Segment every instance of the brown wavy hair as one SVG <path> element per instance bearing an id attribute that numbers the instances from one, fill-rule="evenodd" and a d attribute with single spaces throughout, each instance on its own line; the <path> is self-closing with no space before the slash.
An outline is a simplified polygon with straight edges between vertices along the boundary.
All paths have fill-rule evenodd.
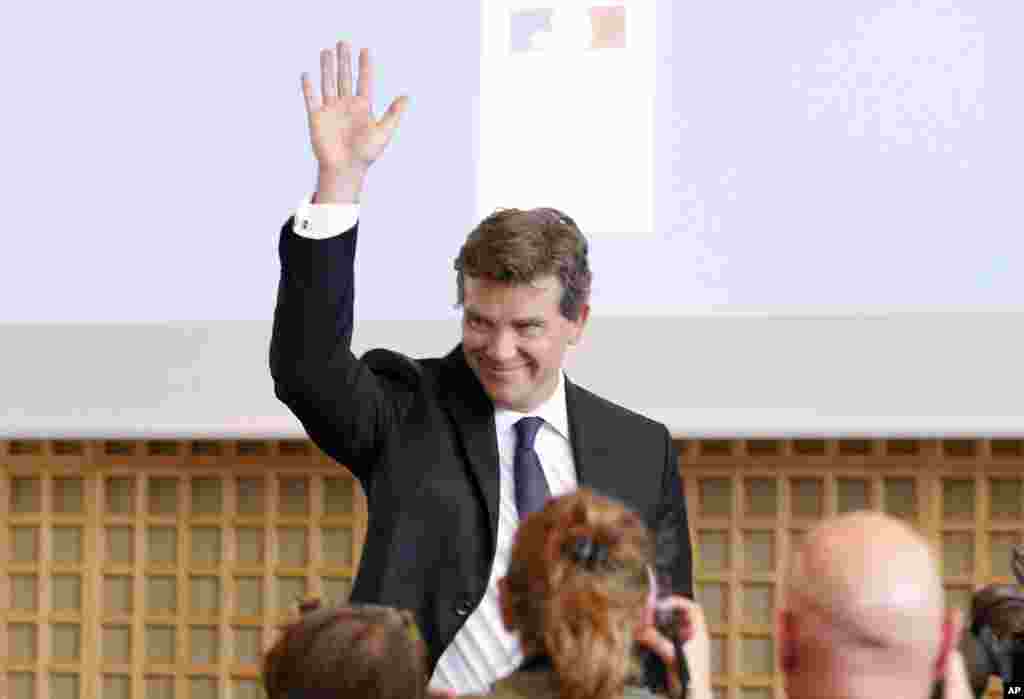
<path id="1" fill-rule="evenodd" d="M 577 320 L 584 304 L 589 303 L 592 279 L 588 258 L 588 243 L 575 222 L 561 211 L 551 208 L 522 209 L 497 209 L 478 224 L 468 237 L 454 263 L 457 274 L 457 306 L 464 304 L 466 276 L 514 285 L 530 284 L 544 277 L 555 276 L 561 283 L 560 313 L 571 322 Z"/>
<path id="2" fill-rule="evenodd" d="M 519 633 L 525 647 L 544 651 L 550 657 L 558 680 L 561 699 L 602 699 L 621 696 L 626 682 L 637 677 L 639 669 L 632 652 L 634 632 L 643 615 L 650 590 L 648 566 L 652 564 L 653 542 L 641 518 L 622 504 L 585 488 L 550 501 L 545 508 L 529 516 L 520 526 L 514 539 L 509 571 L 505 579 L 503 603 L 508 630 Z"/>
<path id="3" fill-rule="evenodd" d="M 268 699 L 344 699 L 348 697 L 363 699 L 423 699 L 426 695 L 426 649 L 411 612 L 375 605 L 350 605 L 321 608 L 317 600 L 300 604 L 300 618 L 282 628 L 282 634 L 264 657 L 263 680 Z"/>

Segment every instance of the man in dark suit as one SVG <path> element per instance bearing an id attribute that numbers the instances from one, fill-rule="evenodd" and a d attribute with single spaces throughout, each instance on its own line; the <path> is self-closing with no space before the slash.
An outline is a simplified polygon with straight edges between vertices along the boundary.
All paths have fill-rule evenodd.
<path id="1" fill-rule="evenodd" d="M 485 219 L 468 238 L 456 262 L 459 298 L 463 308 L 463 342 L 444 358 L 413 359 L 388 350 L 374 350 L 357 359 L 351 351 L 358 203 L 367 170 L 386 147 L 407 104 L 398 97 L 378 121 L 372 116 L 372 74 L 367 51 L 360 54 L 358 91 L 353 94 L 349 50 L 343 42 L 321 53 L 322 104 L 317 107 L 308 75 L 302 81 L 319 176 L 317 194 L 283 225 L 280 242 L 281 276 L 269 359 L 277 394 L 302 422 L 313 442 L 357 476 L 368 498 L 369 520 L 364 551 L 351 598 L 414 610 L 428 646 L 433 688 L 483 692 L 494 680 L 514 670 L 522 654 L 500 621 L 495 584 L 507 568 L 510 543 L 517 522 L 548 497 L 585 485 L 617 498 L 641 514 L 652 527 L 671 522 L 677 544 L 662 565 L 675 593 L 692 597 L 690 540 L 676 454 L 666 427 L 600 398 L 565 379 L 562 367 L 567 348 L 579 342 L 589 314 L 590 273 L 586 241 L 570 218 L 554 209 L 502 210 Z"/>

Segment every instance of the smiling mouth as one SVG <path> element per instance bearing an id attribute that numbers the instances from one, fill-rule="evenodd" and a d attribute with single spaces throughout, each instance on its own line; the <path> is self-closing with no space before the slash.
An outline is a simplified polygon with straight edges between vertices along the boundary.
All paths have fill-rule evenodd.
<path id="1" fill-rule="evenodd" d="M 483 368 L 486 372 L 493 374 L 507 374 L 515 372 L 525 368 L 525 366 L 509 367 L 496 367 L 484 365 Z"/>

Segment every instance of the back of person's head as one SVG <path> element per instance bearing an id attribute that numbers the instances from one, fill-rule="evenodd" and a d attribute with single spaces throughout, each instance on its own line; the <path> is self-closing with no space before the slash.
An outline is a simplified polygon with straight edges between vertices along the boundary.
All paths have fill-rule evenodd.
<path id="1" fill-rule="evenodd" d="M 575 699 L 620 696 L 624 686 L 638 671 L 632 653 L 633 635 L 642 622 L 651 587 L 648 567 L 652 561 L 652 541 L 641 518 L 617 502 L 584 488 L 573 493 L 550 500 L 543 509 L 530 515 L 520 526 L 515 535 L 508 574 L 500 583 L 502 614 L 507 629 L 519 634 L 526 654 L 544 654 L 550 657 L 563 699 Z"/>
<path id="2" fill-rule="evenodd" d="M 263 670 L 264 686 L 269 699 L 421 699 L 426 696 L 426 660 L 425 647 L 411 613 L 374 605 L 348 605 L 321 608 L 317 601 L 300 604 L 301 617 L 283 628 L 281 636 L 265 656 Z"/>
<path id="3" fill-rule="evenodd" d="M 464 304 L 466 276 L 487 281 L 516 285 L 529 284 L 552 275 L 561 282 L 560 311 L 567 320 L 576 321 L 582 308 L 589 301 L 592 278 L 588 260 L 588 244 L 575 222 L 562 212 L 551 208 L 526 209 L 499 209 L 487 217 L 471 232 L 454 263 L 457 274 L 457 302 Z"/>
<path id="4" fill-rule="evenodd" d="M 959 618 L 952 612 L 945 612 L 944 595 L 936 562 L 926 541 L 905 523 L 880 513 L 863 511 L 826 519 L 811 530 L 795 552 L 786 582 L 783 606 L 778 616 L 777 645 L 789 699 L 813 697 L 862 697 L 891 696 L 903 699 L 925 699 L 945 671 L 951 649 L 959 632 Z"/>

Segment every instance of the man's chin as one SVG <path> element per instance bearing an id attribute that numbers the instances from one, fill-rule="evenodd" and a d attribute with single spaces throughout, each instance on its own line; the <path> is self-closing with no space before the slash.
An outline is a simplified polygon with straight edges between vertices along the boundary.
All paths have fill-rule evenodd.
<path id="1" fill-rule="evenodd" d="M 509 377 L 503 377 L 492 372 L 475 370 L 479 382 L 488 396 L 496 407 L 520 411 L 524 410 L 523 405 L 529 402 L 529 391 L 532 385 L 523 382 L 520 378 L 512 375 L 518 372 L 509 372 Z"/>
<path id="2" fill-rule="evenodd" d="M 483 384 L 486 393 L 494 405 L 498 408 L 519 411 L 523 411 L 527 409 L 523 407 L 528 402 L 528 397 L 520 390 L 516 390 L 518 387 L 506 384 L 497 384 L 485 382 Z"/>
<path id="3" fill-rule="evenodd" d="M 485 391 L 495 405 L 500 408 L 506 408 L 515 409 L 515 405 L 519 396 L 516 392 L 510 390 L 506 387 L 490 385 L 485 383 L 484 385 Z"/>

